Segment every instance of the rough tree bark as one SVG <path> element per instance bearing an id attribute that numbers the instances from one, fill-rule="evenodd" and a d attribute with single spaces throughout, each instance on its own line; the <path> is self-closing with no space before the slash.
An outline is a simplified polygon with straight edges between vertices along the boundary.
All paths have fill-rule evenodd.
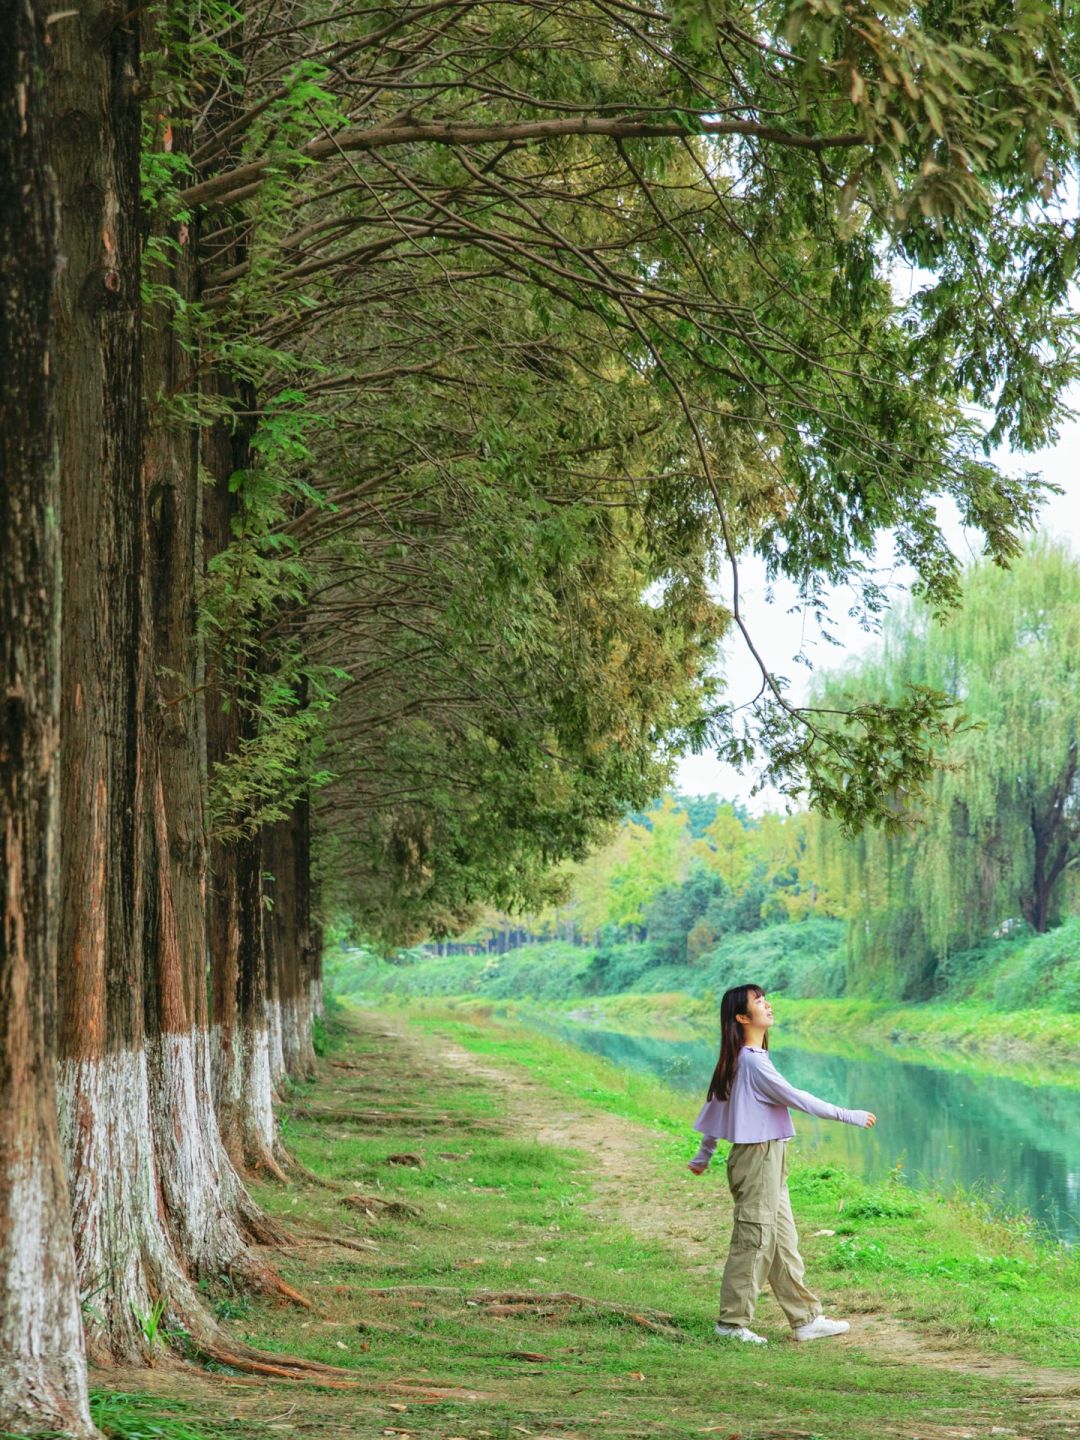
<path id="1" fill-rule="evenodd" d="M 273 904 L 266 921 L 268 963 L 277 976 L 281 1010 L 283 1054 L 286 1073 L 294 1080 L 309 1080 L 315 1072 L 315 1056 L 312 1041 L 313 1017 L 313 940 L 310 921 L 309 834 L 309 806 L 305 797 L 297 802 L 288 818 L 264 829 L 264 867 Z"/>
<path id="2" fill-rule="evenodd" d="M 145 523 L 140 482 L 142 416 L 139 206 L 140 116 L 136 95 L 139 60 L 137 22 L 101 0 L 82 0 L 53 28 L 49 56 L 52 155 L 58 178 L 61 246 L 65 261 L 56 293 L 56 362 L 63 515 L 63 569 L 61 806 L 63 815 L 58 1068 L 62 1133 L 70 1187 L 80 1281 L 93 1298 L 89 1345 L 98 1360 L 139 1358 L 147 1345 L 139 1319 L 162 1293 L 177 1303 L 188 1287 L 163 1223 L 144 1041 L 142 916 L 145 881 L 140 833 L 145 663 L 142 609 Z"/>
<path id="3" fill-rule="evenodd" d="M 61 1119 L 72 1198 L 79 1276 L 94 1299 L 88 1339 L 96 1359 L 131 1361 L 148 1353 L 143 1319 L 159 1299 L 167 1301 L 164 1330 L 182 1328 L 202 1350 L 237 1358 L 193 1286 L 196 1275 L 228 1267 L 271 1289 L 301 1299 L 246 1254 L 246 1238 L 274 1239 L 279 1232 L 259 1215 L 224 1154 L 212 1102 L 207 1020 L 202 755 L 194 696 L 197 467 L 196 431 L 164 402 L 192 381 L 171 315 L 145 328 L 141 308 L 139 50 L 140 13 L 84 0 L 51 47 L 52 130 L 66 262 L 57 302 L 59 425 L 65 492 L 63 555 L 67 603 L 62 640 L 63 897 L 61 918 L 60 1063 Z M 194 281 L 179 225 L 171 238 L 182 242 L 164 279 L 182 294 Z M 264 1363 L 246 1351 L 249 1369 Z"/>
<path id="4" fill-rule="evenodd" d="M 167 214 L 153 218 L 166 242 L 157 265 L 155 294 L 163 297 L 148 317 L 143 355 L 144 390 L 149 404 L 143 459 L 144 506 L 148 524 L 147 553 L 147 729 L 143 769 L 145 870 L 144 927 L 147 973 L 146 1010 L 152 1122 L 166 1223 L 185 1269 L 192 1275 L 229 1273 L 276 1292 L 296 1296 L 247 1251 L 248 1241 L 283 1242 L 288 1237 L 256 1207 L 230 1160 L 222 1142 L 213 1095 L 207 975 L 207 902 L 206 723 L 197 619 L 197 585 L 202 573 L 200 422 L 171 403 L 174 397 L 197 398 L 201 364 L 183 318 L 197 297 L 197 231 Z M 186 127 L 164 127 L 159 142 L 169 152 L 190 148 Z M 154 44 L 160 16 L 144 14 L 146 44 Z"/>
<path id="5" fill-rule="evenodd" d="M 243 1199 L 216 1140 L 205 1046 L 193 1038 L 205 1006 L 198 751 L 187 732 L 191 713 L 167 687 L 187 695 L 194 576 L 177 579 L 190 560 L 194 471 L 170 430 L 145 426 L 139 220 L 138 14 L 87 0 L 57 27 L 50 52 L 53 155 L 59 182 L 63 270 L 57 298 L 57 378 L 60 450 L 64 477 L 61 784 L 63 813 L 59 1004 L 60 1109 L 81 1284 L 94 1297 L 87 1338 L 100 1362 L 137 1360 L 148 1352 L 143 1319 L 158 1299 L 167 1299 L 166 1328 L 184 1328 L 200 1346 L 219 1347 L 220 1332 L 192 1284 L 195 1274 L 243 1256 L 234 1216 Z M 156 399 L 165 359 L 151 348 L 149 378 Z M 172 676 L 160 668 L 183 652 Z M 172 346 L 160 326 L 153 344 Z"/>
<path id="6" fill-rule="evenodd" d="M 60 1153 L 54 1079 L 56 926 L 58 874 L 59 474 L 50 369 L 50 303 L 57 258 L 53 183 L 46 159 L 44 88 L 45 9 L 25 0 L 0 5 L 0 174 L 6 178 L 0 197 L 0 442 L 0 789 L 0 1384 L 0 1429 L 13 1432 L 54 1430 L 92 1436 L 68 1197 Z"/>
<path id="7" fill-rule="evenodd" d="M 264 926 L 265 916 L 261 847 L 257 831 L 225 843 L 211 842 L 209 942 L 212 983 L 212 1035 L 215 1092 L 221 1135 L 232 1162 L 243 1173 L 267 1173 L 284 1180 L 283 1156 L 274 1121 Z M 203 547 L 206 564 L 223 552 L 230 543 L 238 501 L 229 479 L 250 464 L 251 415 L 256 405 L 249 387 L 236 385 L 227 376 L 215 372 L 205 383 L 238 412 L 234 421 L 225 416 L 203 435 L 203 466 L 216 482 L 206 493 L 203 515 Z M 221 659 L 208 669 L 206 712 L 207 755 L 210 772 L 236 754 L 246 734 L 245 677 L 223 673 Z"/>
<path id="8" fill-rule="evenodd" d="M 1076 854 L 1078 827 L 1075 795 L 1080 758 L 1080 745 L 1074 737 L 1068 746 L 1061 774 L 1049 794 L 1041 795 L 1032 802 L 1029 821 L 1032 839 L 1032 865 L 1031 882 L 1020 900 L 1024 916 L 1035 932 L 1041 935 L 1049 929 L 1060 906 L 1060 881 Z"/>
<path id="9" fill-rule="evenodd" d="M 257 835 L 214 847 L 211 943 L 214 947 L 213 963 L 215 1087 L 221 1135 L 230 1158 L 242 1173 L 265 1173 L 285 1180 L 285 1157 L 277 1137 L 273 1109 L 274 1092 L 267 1021 L 264 921 L 265 915 L 261 851 Z"/>
<path id="10" fill-rule="evenodd" d="M 186 1269 L 193 1274 L 260 1271 L 246 1256 L 247 1240 L 281 1237 L 252 1202 L 223 1148 L 213 1096 L 206 967 L 207 905 L 206 819 L 204 809 L 204 743 L 196 628 L 196 579 L 201 570 L 199 531 L 198 428 L 185 418 L 171 418 L 164 398 L 192 387 L 192 359 L 180 342 L 178 318 L 162 312 L 156 325 L 152 316 L 144 346 L 144 379 L 150 402 L 143 469 L 149 540 L 148 729 L 143 783 L 145 864 L 147 876 L 144 923 L 147 967 L 146 1011 L 152 1123 L 167 1224 Z M 194 266 L 186 233 L 178 227 L 166 278 L 169 287 L 187 298 L 193 291 Z"/>

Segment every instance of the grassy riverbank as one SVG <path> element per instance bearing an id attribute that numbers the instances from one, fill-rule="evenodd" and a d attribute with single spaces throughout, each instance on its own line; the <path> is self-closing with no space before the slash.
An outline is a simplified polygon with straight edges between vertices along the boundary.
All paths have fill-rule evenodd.
<path id="1" fill-rule="evenodd" d="M 726 984 L 749 975 L 769 989 L 786 1028 L 818 1046 L 826 1035 L 845 1045 L 895 1046 L 897 1056 L 971 1068 L 982 1067 L 1019 1078 L 1080 1085 L 1080 1010 L 1066 1008 L 1053 999 L 1048 978 L 1042 1008 L 1029 1008 L 1020 1003 L 1028 993 L 1044 993 L 1026 983 L 1032 950 L 1045 951 L 1051 937 L 1041 937 L 1027 946 L 1000 947 L 1002 956 L 962 998 L 901 1005 L 858 998 L 810 998 L 785 983 L 791 972 L 806 980 L 827 965 L 819 933 L 800 926 L 776 926 L 733 939 L 708 971 L 699 972 L 683 967 L 650 967 L 634 974 L 640 960 L 624 953 L 635 947 L 620 947 L 607 964 L 596 968 L 597 953 L 562 944 L 528 946 L 501 956 L 423 957 L 406 964 L 389 964 L 370 952 L 340 952 L 329 957 L 330 974 L 342 994 L 364 1004 L 458 999 L 505 1006 L 539 1004 L 564 1011 L 588 1010 L 629 1030 L 664 1023 L 666 1017 L 712 1031 L 720 990 L 705 980 Z M 1001 995 L 1013 996 L 1012 1008 L 1000 1008 Z M 597 991 L 601 977 L 614 988 Z M 801 934 L 804 950 L 792 943 Z"/>
<path id="2" fill-rule="evenodd" d="M 993 1074 L 1032 1083 L 1080 1087 L 1080 1014 L 1057 1014 L 1025 1010 L 1007 1016 L 975 1005 L 949 1006 L 936 1003 L 902 1007 L 857 1000 L 797 1000 L 782 995 L 773 999 L 780 1035 L 797 1036 L 800 1045 L 826 1053 L 841 1051 L 852 1059 L 887 1053 L 891 1058 L 976 1074 Z M 712 1038 L 717 1024 L 715 1003 L 676 992 L 659 995 L 628 994 L 598 998 L 589 997 L 541 1007 L 522 1002 L 493 1007 L 508 1018 L 540 1009 L 545 1016 L 561 1015 L 632 1034 L 674 1039 L 685 1037 L 688 1029 Z M 456 1002 L 464 1008 L 485 1008 L 485 1003 L 470 998 Z"/>
<path id="3" fill-rule="evenodd" d="M 867 1045 L 891 1044 L 916 1058 L 919 1051 L 936 1064 L 954 1058 L 978 1062 L 976 1067 L 1035 1081 L 1080 1085 L 1080 1013 L 1063 1013 L 1048 1009 L 1030 1009 L 1004 1013 L 973 1002 L 960 1005 L 933 1003 L 916 1006 L 898 1006 L 858 1000 L 786 1000 L 781 1001 L 785 1024 L 802 1037 L 838 1036 Z"/>
<path id="4" fill-rule="evenodd" d="M 747 1440 L 865 1440 L 886 1435 L 931 1440 L 1004 1431 L 1049 1440 L 1080 1420 L 1067 1375 L 1042 1367 L 1080 1365 L 1080 1257 L 1038 1245 L 1022 1223 L 1005 1224 L 976 1209 L 918 1196 L 901 1185 L 870 1187 L 832 1166 L 794 1165 L 791 1188 L 811 1280 L 833 1311 L 853 1320 L 851 1336 L 805 1347 L 792 1346 L 771 1296 L 763 1297 L 758 1318 L 769 1348 L 724 1346 L 712 1336 L 717 1280 L 730 1216 L 721 1165 L 697 1181 L 687 1173 L 687 1102 L 664 1087 L 489 1014 L 431 1005 L 422 1011 L 348 1012 L 335 1024 L 318 1081 L 295 1092 L 280 1113 L 284 1140 L 309 1176 L 259 1188 L 259 1200 L 297 1234 L 298 1244 L 267 1257 L 313 1304 L 303 1311 L 210 1283 L 209 1298 L 239 1337 L 257 1346 L 342 1366 L 349 1389 L 289 1384 L 189 1367 L 95 1377 L 107 1435 L 216 1440 L 272 1431 L 284 1436 L 579 1440 L 715 1433 Z M 189 1433 L 161 1428 L 169 1415 Z M 109 1398 L 135 1392 L 138 1405 Z"/>

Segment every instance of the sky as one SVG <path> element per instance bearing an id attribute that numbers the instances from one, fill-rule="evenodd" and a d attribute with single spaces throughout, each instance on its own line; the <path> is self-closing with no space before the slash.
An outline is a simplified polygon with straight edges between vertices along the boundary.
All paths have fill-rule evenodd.
<path id="1" fill-rule="evenodd" d="M 834 636 L 841 642 L 839 647 L 817 639 L 817 624 L 799 609 L 797 593 L 790 584 L 776 582 L 774 602 L 767 602 L 763 563 L 753 557 L 740 562 L 740 604 L 754 643 L 772 670 L 790 679 L 792 699 L 803 699 L 813 675 L 793 658 L 802 649 L 819 669 L 831 669 L 875 646 L 876 636 L 864 632 L 846 613 L 852 597 L 848 589 L 834 591 L 829 610 Z M 1065 492 L 1048 500 L 1040 516 L 1040 529 L 1051 536 L 1068 539 L 1080 556 L 1080 422 L 1077 418 L 1062 427 L 1058 444 L 1037 454 L 1018 457 L 1000 453 L 996 457 L 1002 469 L 1038 471 Z M 677 766 L 676 787 L 682 794 L 718 794 L 722 799 L 743 801 L 752 813 L 785 808 L 782 799 L 769 789 L 751 798 L 754 772 L 741 773 L 710 754 L 684 757 Z M 760 672 L 738 635 L 727 640 L 724 669 L 727 697 L 736 705 L 752 699 L 760 687 Z M 953 550 L 965 562 L 978 558 L 982 550 L 978 533 L 964 530 L 955 515 L 942 508 L 942 522 Z M 1080 409 L 1080 395 L 1076 395 L 1073 408 Z M 899 571 L 893 579 L 904 580 Z"/>

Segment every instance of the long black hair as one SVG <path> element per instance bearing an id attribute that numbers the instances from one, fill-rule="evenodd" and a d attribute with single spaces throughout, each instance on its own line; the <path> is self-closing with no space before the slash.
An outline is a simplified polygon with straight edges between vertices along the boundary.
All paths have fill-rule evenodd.
<path id="1" fill-rule="evenodd" d="M 763 997 L 766 992 L 757 984 L 750 983 L 728 989 L 723 995 L 720 1008 L 721 1030 L 721 1047 L 718 1061 L 712 1076 L 707 1094 L 707 1100 L 715 1099 L 725 1101 L 729 1098 L 736 1065 L 744 1040 L 744 1028 L 735 1018 L 740 1014 L 747 1014 L 748 1001 L 753 996 Z M 763 1048 L 768 1049 L 768 1032 L 763 1036 Z"/>

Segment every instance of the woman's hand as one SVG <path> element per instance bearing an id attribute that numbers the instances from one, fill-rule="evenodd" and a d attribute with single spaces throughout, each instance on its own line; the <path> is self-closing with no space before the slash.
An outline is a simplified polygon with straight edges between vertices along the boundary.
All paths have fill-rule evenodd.
<path id="1" fill-rule="evenodd" d="M 873 1128 L 876 1124 L 876 1115 L 871 1112 L 867 1112 L 866 1128 Z"/>
<path id="2" fill-rule="evenodd" d="M 687 1168 L 695 1175 L 701 1175 L 707 1167 L 703 1164 L 689 1164 Z"/>

